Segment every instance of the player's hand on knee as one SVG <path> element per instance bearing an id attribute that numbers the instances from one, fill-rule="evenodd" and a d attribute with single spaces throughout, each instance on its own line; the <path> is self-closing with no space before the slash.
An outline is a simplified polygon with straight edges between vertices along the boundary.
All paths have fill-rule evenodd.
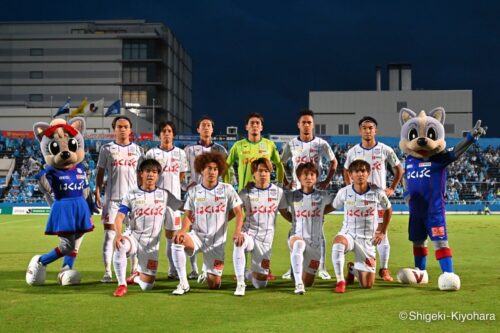
<path id="1" fill-rule="evenodd" d="M 114 244 L 116 249 L 119 250 L 121 246 L 123 243 L 123 238 L 121 234 L 117 233 L 114 240 Z"/>
<path id="2" fill-rule="evenodd" d="M 374 235 L 372 243 L 374 244 L 372 245 L 379 245 L 384 239 L 385 238 L 385 234 L 384 233 L 380 231 L 376 231 Z"/>
<path id="3" fill-rule="evenodd" d="M 185 237 L 185 232 L 181 231 L 179 231 L 174 234 L 173 239 L 175 244 L 183 244 Z"/>
<path id="4" fill-rule="evenodd" d="M 233 236 L 233 240 L 235 245 L 239 247 L 242 246 L 245 240 L 244 235 L 240 232 L 235 232 Z"/>

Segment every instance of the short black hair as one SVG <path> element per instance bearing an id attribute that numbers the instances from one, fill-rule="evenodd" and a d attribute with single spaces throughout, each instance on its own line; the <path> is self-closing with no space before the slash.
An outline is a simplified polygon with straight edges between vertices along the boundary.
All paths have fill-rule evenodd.
<path id="1" fill-rule="evenodd" d="M 116 126 L 117 121 L 122 120 L 127 120 L 129 123 L 131 129 L 133 126 L 131 120 L 131 119 L 126 116 L 118 116 L 114 118 L 112 122 L 112 129 L 114 130 Z"/>
<path id="2" fill-rule="evenodd" d="M 264 125 L 264 118 L 261 114 L 256 112 L 251 112 L 247 117 L 245 123 L 246 126 L 251 118 L 256 118 L 260 119 L 262 125 Z"/>
<path id="3" fill-rule="evenodd" d="M 174 137 L 176 134 L 176 129 L 174 124 L 172 121 L 166 120 L 168 121 L 161 121 L 158 126 L 157 131 L 157 135 L 160 136 L 160 134 L 162 131 L 166 126 L 170 126 L 172 130 Z"/>
<path id="4" fill-rule="evenodd" d="M 361 127 L 362 123 L 367 122 L 371 122 L 375 124 L 377 127 L 378 125 L 378 124 L 375 118 L 368 116 L 364 116 L 364 117 L 360 119 L 358 123 L 358 127 Z"/>
<path id="5" fill-rule="evenodd" d="M 314 112 L 312 110 L 306 109 L 301 111 L 300 110 L 297 120 L 299 121 L 301 117 L 306 116 L 310 116 L 314 118 Z"/>
<path id="6" fill-rule="evenodd" d="M 296 175 L 299 179 L 301 175 L 301 174 L 307 171 L 313 172 L 316 176 L 317 177 L 319 177 L 319 172 L 314 162 L 305 162 L 307 163 L 303 163 L 299 164 L 296 170 Z"/>
<path id="7" fill-rule="evenodd" d="M 140 164 L 139 168 L 139 172 L 142 172 L 146 170 L 155 170 L 155 168 L 158 172 L 158 174 L 160 174 L 162 170 L 161 164 L 156 160 L 154 159 L 144 159 Z"/>
<path id="8" fill-rule="evenodd" d="M 201 117 L 200 117 L 197 122 L 196 124 L 196 128 L 199 128 L 202 121 L 207 120 L 211 121 L 212 127 L 216 127 L 215 126 L 214 120 L 210 117 L 206 115 L 205 115 Z"/>

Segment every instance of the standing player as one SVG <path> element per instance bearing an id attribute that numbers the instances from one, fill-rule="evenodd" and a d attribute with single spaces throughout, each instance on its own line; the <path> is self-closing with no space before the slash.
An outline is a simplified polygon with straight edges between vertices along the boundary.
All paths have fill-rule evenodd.
<path id="1" fill-rule="evenodd" d="M 354 251 L 356 258 L 355 264 L 348 263 L 348 284 L 352 283 L 356 276 L 362 288 L 371 288 L 375 282 L 376 262 L 375 245 L 380 244 L 384 239 L 392 213 L 391 205 L 385 192 L 376 185 L 368 183 L 370 172 L 370 164 L 364 160 L 358 159 L 349 164 L 348 174 L 354 183 L 339 190 L 333 202 L 333 208 L 338 209 L 344 207 L 344 219 L 342 228 L 335 238 L 332 250 L 332 261 L 334 266 L 337 282 L 335 292 L 344 294 L 346 286 L 343 272 L 346 252 Z M 378 215 L 377 211 L 380 206 L 383 210 L 383 222 L 378 221 Z"/>
<path id="2" fill-rule="evenodd" d="M 382 143 L 376 141 L 377 127 L 377 121 L 373 118 L 368 116 L 362 118 L 359 122 L 359 133 L 361 137 L 361 143 L 354 146 L 347 153 L 343 173 L 345 184 L 349 185 L 352 181 L 349 175 L 348 169 L 350 164 L 358 158 L 361 158 L 369 163 L 371 167 L 371 172 L 369 182 L 376 185 L 384 191 L 388 197 L 392 196 L 403 175 L 403 169 L 397 157 L 392 148 Z M 379 245 L 377 245 L 381 263 L 381 267 L 379 271 L 379 276 L 385 281 L 394 281 L 388 268 L 388 264 L 390 253 L 390 246 L 387 234 Z M 386 166 L 386 162 L 393 168 L 394 178 L 390 186 L 386 186 L 387 171 Z M 382 211 L 379 211 L 379 222 L 382 222 Z"/>
<path id="3" fill-rule="evenodd" d="M 292 180 L 290 183 L 285 176 L 283 182 L 285 187 L 290 186 L 293 190 L 300 189 L 300 183 L 297 177 L 296 172 L 298 165 L 302 163 L 313 162 L 316 166 L 320 175 L 322 170 L 322 159 L 328 161 L 329 165 L 327 176 L 323 181 L 320 181 L 318 176 L 318 182 L 315 187 L 322 190 L 327 189 L 336 170 L 338 162 L 329 144 L 323 139 L 314 136 L 314 112 L 310 110 L 303 110 L 299 115 L 297 125 L 299 132 L 299 136 L 293 139 L 284 145 L 281 159 L 286 168 L 289 159 L 292 163 Z M 326 270 L 326 243 L 323 239 L 321 251 L 321 260 L 319 272 L 319 276 L 323 279 L 327 280 L 332 278 Z M 291 272 L 288 272 L 283 275 L 284 278 L 289 278 Z"/>
<path id="4" fill-rule="evenodd" d="M 197 143 L 186 146 L 184 149 L 188 163 L 189 176 L 189 180 L 185 190 L 187 191 L 189 188 L 202 182 L 202 178 L 201 174 L 197 173 L 195 169 L 195 161 L 196 157 L 204 153 L 211 152 L 219 152 L 223 154 L 226 159 L 228 154 L 226 149 L 222 146 L 212 141 L 212 137 L 214 129 L 214 122 L 209 116 L 202 116 L 197 123 L 197 131 L 199 134 L 199 139 Z M 190 259 L 192 270 L 189 275 L 189 279 L 198 277 L 198 271 L 196 255 L 192 255 Z M 200 282 L 206 279 L 205 273 L 203 272 L 199 279 Z"/>
<path id="5" fill-rule="evenodd" d="M 324 215 L 334 210 L 331 204 L 333 197 L 327 191 L 315 189 L 319 173 L 316 165 L 312 162 L 308 162 L 299 165 L 296 170 L 297 176 L 301 185 L 301 189 L 286 193 L 285 192 L 286 204 L 290 208 L 290 212 L 286 209 L 279 209 L 282 216 L 293 224 L 289 239 L 289 247 L 291 254 L 291 260 L 293 273 L 295 281 L 295 294 L 305 294 L 305 286 L 310 287 L 314 282 L 316 273 L 320 265 L 321 251 L 321 245 L 324 239 L 323 229 Z"/>
<path id="6" fill-rule="evenodd" d="M 121 199 L 133 188 L 137 186 L 137 174 L 136 170 L 143 155 L 143 149 L 134 143 L 130 143 L 130 136 L 132 129 L 132 124 L 129 118 L 122 116 L 118 116 L 112 120 L 112 126 L 115 136 L 115 141 L 102 145 L 100 151 L 97 165 L 98 169 L 96 177 L 96 195 L 95 202 L 97 207 L 102 209 L 102 221 L 104 226 L 103 257 L 105 272 L 101 281 L 105 283 L 112 282 L 111 264 L 113 253 L 113 242 L 116 232 L 113 224 L 118 210 Z M 103 205 L 101 205 L 101 191 L 103 186 L 105 173 L 107 173 L 107 182 L 105 190 L 105 200 Z M 132 269 L 134 270 L 137 262 L 133 262 Z"/>
<path id="7" fill-rule="evenodd" d="M 172 249 L 174 262 L 180 282 L 173 294 L 182 295 L 190 290 L 190 288 L 186 274 L 186 253 L 190 256 L 198 252 L 202 252 L 207 275 L 207 281 L 210 289 L 215 289 L 220 287 L 224 261 L 225 247 L 229 215 L 232 210 L 236 219 L 236 224 L 233 239 L 238 246 L 243 245 L 244 238 L 241 232 L 243 221 L 240 198 L 232 186 L 218 181 L 219 175 L 224 173 L 227 167 L 223 155 L 217 152 L 210 152 L 198 156 L 195 161 L 195 170 L 202 175 L 202 183 L 191 188 L 187 194 L 182 229 L 175 234 Z M 192 225 L 192 232 L 188 231 Z"/>
<path id="8" fill-rule="evenodd" d="M 175 219 L 173 211 L 182 208 L 182 202 L 169 192 L 156 186 L 163 168 L 159 162 L 153 159 L 146 159 L 140 164 L 138 172 L 141 185 L 131 190 L 123 199 L 120 205 L 114 221 L 115 229 L 117 233 L 114 241 L 115 247 L 113 264 L 118 282 L 118 287 L 113 295 L 119 297 L 124 296 L 127 292 L 127 285 L 136 283 L 144 290 L 152 289 L 154 284 L 158 265 L 158 253 L 163 223 L 167 229 L 174 229 Z M 133 275 L 130 279 L 126 279 L 127 256 L 134 254 L 136 252 L 138 259 L 138 273 Z M 121 233 L 123 220 L 130 213 L 130 224 L 125 233 Z"/>
<path id="9" fill-rule="evenodd" d="M 158 134 L 160 138 L 160 145 L 149 150 L 146 154 L 146 158 L 154 159 L 160 163 L 162 170 L 157 185 L 161 189 L 167 190 L 175 196 L 179 200 L 181 200 L 181 185 L 184 181 L 187 165 L 186 156 L 184 150 L 174 146 L 175 126 L 172 121 L 161 121 L 158 127 Z M 172 254 L 171 250 L 172 240 L 175 230 L 179 229 L 181 225 L 181 214 L 177 211 L 175 214 L 175 220 L 174 229 L 165 228 L 165 234 L 167 239 L 166 254 L 169 264 L 168 277 L 174 279 L 178 278 L 172 258 Z"/>
<path id="10" fill-rule="evenodd" d="M 257 289 L 266 287 L 268 278 L 271 255 L 271 251 L 274 235 L 278 208 L 282 208 L 286 209 L 286 204 L 283 199 L 283 190 L 275 185 L 270 183 L 270 175 L 273 169 L 272 164 L 268 159 L 262 157 L 255 160 L 251 163 L 251 169 L 256 183 L 250 189 L 248 186 L 239 193 L 243 206 L 246 215 L 243 230 L 244 242 L 239 246 L 235 243 L 233 253 L 233 260 L 234 268 L 237 280 L 236 296 L 244 296 L 246 287 L 245 282 L 245 273 L 246 261 L 245 252 L 251 252 L 252 256 L 251 267 L 250 273 L 247 277 Z"/>
<path id="11" fill-rule="evenodd" d="M 278 183 L 282 183 L 284 175 L 283 165 L 280 159 L 279 154 L 274 142 L 261 136 L 264 120 L 263 116 L 258 113 L 251 113 L 247 118 L 245 127 L 249 137 L 240 140 L 235 143 L 230 150 L 229 155 L 226 160 L 229 167 L 238 162 L 238 191 L 240 191 L 246 186 L 248 182 L 252 181 L 253 177 L 250 165 L 252 161 L 260 157 L 264 157 L 273 162 L 276 167 L 276 174 Z M 223 180 L 229 183 L 230 178 L 227 172 Z"/>

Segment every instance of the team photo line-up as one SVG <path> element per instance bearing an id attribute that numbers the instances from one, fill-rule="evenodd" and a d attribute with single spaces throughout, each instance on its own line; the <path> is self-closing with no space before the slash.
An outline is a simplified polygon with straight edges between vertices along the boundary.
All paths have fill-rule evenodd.
<path id="1" fill-rule="evenodd" d="M 157 273 L 162 228 L 166 237 L 166 256 L 169 262 L 168 279 L 178 279 L 179 284 L 172 294 L 182 295 L 190 291 L 189 279 L 194 279 L 214 290 L 220 287 L 224 263 L 228 222 L 234 219 L 233 248 L 233 262 L 236 281 L 235 296 L 245 296 L 247 281 L 257 289 L 266 287 L 269 280 L 274 280 L 270 267 L 272 246 L 278 212 L 291 224 L 287 242 L 290 252 L 290 270 L 281 277 L 295 281 L 295 294 L 303 295 L 312 286 L 316 275 L 325 280 L 332 279 L 325 268 L 327 242 L 323 231 L 324 215 L 336 210 L 344 210 L 343 225 L 333 240 L 331 255 L 336 281 L 333 292 L 344 293 L 347 286 L 357 280 L 362 288 L 372 288 L 376 275 L 376 251 L 379 255 L 380 268 L 377 273 L 385 281 L 394 281 L 389 270 L 390 245 L 387 232 L 392 213 L 390 200 L 405 171 L 392 148 L 376 140 L 377 120 L 368 116 L 359 120 L 360 142 L 348 151 L 342 172 L 345 184 L 335 195 L 327 191 L 338 165 L 335 155 L 326 141 L 314 135 L 314 113 L 307 109 L 298 114 L 297 125 L 300 134 L 285 144 L 280 155 L 274 142 L 262 136 L 264 118 L 256 112 L 246 117 L 245 128 L 248 136 L 236 142 L 230 150 L 212 141 L 214 122 L 209 116 L 203 116 L 197 121 L 198 142 L 181 149 L 174 145 L 175 127 L 171 121 L 160 122 L 157 130 L 161 144 L 145 152 L 139 145 L 130 141 L 133 124 L 126 116 L 117 116 L 112 123 L 115 139 L 101 146 L 97 166 L 95 198 L 91 193 L 82 168 L 85 120 L 77 117 L 69 121 L 55 119 L 50 124 L 36 123 L 34 130 L 48 166 L 36 176 L 51 208 L 45 234 L 60 236 L 60 245 L 50 252 L 32 257 L 27 270 L 26 280 L 29 285 L 44 284 L 47 265 L 62 257 L 63 263 L 58 278 L 60 284 L 78 284 L 81 276 L 73 268 L 84 234 L 94 229 L 91 213 L 101 211 L 104 230 L 102 253 L 104 268 L 103 283 L 113 282 L 112 266 L 118 286 L 113 295 L 119 297 L 127 295 L 128 285 L 137 284 L 143 290 L 152 290 Z M 406 273 L 425 283 L 428 279 L 425 264 L 427 253 L 426 237 L 431 236 L 443 274 L 450 275 L 455 283 L 440 289 L 457 290 L 460 286 L 459 277 L 453 273 L 452 256 L 448 243 L 443 216 L 425 231 L 423 237 L 413 237 L 415 268 Z M 349 262 L 344 278 L 345 254 L 352 251 L 356 262 Z M 394 177 L 387 187 L 387 166 L 391 167 Z M 200 272 L 197 267 L 197 253 L 202 253 L 203 264 Z M 466 138 L 472 143 L 481 133 Z M 189 256 L 191 270 L 189 274 L 186 265 Z M 275 172 L 276 182 L 271 184 L 271 175 Z M 322 171 L 326 171 L 326 179 L 320 180 Z M 127 278 L 128 260 L 131 273 Z M 443 232 L 439 235 L 434 232 L 436 228 Z M 247 253 L 252 263 L 247 264 Z M 237 182 L 238 192 L 233 186 Z"/>

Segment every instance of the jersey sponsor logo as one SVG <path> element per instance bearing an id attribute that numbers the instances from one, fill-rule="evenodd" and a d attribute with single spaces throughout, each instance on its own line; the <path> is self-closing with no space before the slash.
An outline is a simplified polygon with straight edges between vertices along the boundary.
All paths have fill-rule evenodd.
<path id="1" fill-rule="evenodd" d="M 134 215 L 136 218 L 146 216 L 162 216 L 164 211 L 164 208 L 162 207 L 149 207 L 145 208 L 139 208 L 134 211 Z"/>
<path id="2" fill-rule="evenodd" d="M 269 206 L 262 205 L 256 206 L 252 206 L 250 210 L 249 215 L 253 215 L 259 213 L 272 213 L 276 212 L 277 208 L 277 205 L 273 203 Z"/>
<path id="3" fill-rule="evenodd" d="M 421 162 L 423 163 L 419 163 L 418 166 L 421 167 L 430 167 L 432 163 L 430 162 Z"/>
<path id="4" fill-rule="evenodd" d="M 128 154 L 129 158 L 131 156 L 135 156 L 136 154 L 136 152 L 131 152 L 133 153 L 129 152 Z"/>
<path id="5" fill-rule="evenodd" d="M 411 169 L 414 167 L 412 166 L 414 165 L 410 164 L 406 166 L 406 169 Z"/>
<path id="6" fill-rule="evenodd" d="M 314 155 L 316 156 L 299 156 L 295 158 L 295 160 L 294 164 L 297 165 L 304 163 L 315 162 L 313 163 L 318 163 L 319 161 L 319 155 Z"/>
<path id="7" fill-rule="evenodd" d="M 115 159 L 117 160 L 113 160 L 112 166 L 117 167 L 121 166 L 130 167 L 136 167 L 137 161 L 138 160 L 133 159 L 127 160 L 129 159 Z"/>
<path id="8" fill-rule="evenodd" d="M 257 158 L 255 157 L 250 157 L 243 159 L 243 163 L 244 165 L 246 164 L 250 164 Z"/>
<path id="9" fill-rule="evenodd" d="M 384 214 L 384 210 L 378 210 L 378 218 L 383 218 Z"/>
<path id="10" fill-rule="evenodd" d="M 76 183 L 75 182 L 65 183 L 59 185 L 59 190 L 62 191 L 69 191 L 82 190 L 84 186 L 85 182 L 83 181 Z"/>
<path id="11" fill-rule="evenodd" d="M 321 211 L 320 209 L 316 209 L 314 210 L 299 210 L 295 211 L 295 217 L 299 218 L 301 217 L 306 218 L 317 217 L 321 217 Z"/>
<path id="12" fill-rule="evenodd" d="M 165 165 L 165 166 L 162 171 L 168 173 L 179 173 L 180 169 L 180 165 L 179 164 L 175 164 L 173 165 L 169 165 L 171 166 Z"/>
<path id="13" fill-rule="evenodd" d="M 223 261 L 216 259 L 215 258 L 213 265 L 214 269 L 217 270 L 223 270 L 224 266 L 224 261 Z"/>
<path id="14" fill-rule="evenodd" d="M 179 217 L 175 217 L 174 221 L 174 225 L 176 226 L 180 226 L 181 224 L 181 218 Z"/>
<path id="15" fill-rule="evenodd" d="M 61 180 L 68 180 L 72 177 L 68 176 L 59 176 L 58 179 Z"/>
<path id="16" fill-rule="evenodd" d="M 380 171 L 382 168 L 382 163 L 380 161 L 376 161 L 375 164 L 374 162 L 371 168 L 372 168 L 372 171 L 377 170 L 375 171 Z"/>
<path id="17" fill-rule="evenodd" d="M 432 177 L 430 175 L 430 169 L 424 168 L 424 169 L 412 171 L 407 173 L 407 179 L 415 179 L 428 178 Z"/>
<path id="18" fill-rule="evenodd" d="M 152 259 L 148 260 L 147 265 L 147 269 L 150 270 L 157 270 L 158 266 L 158 261 L 154 260 L 150 260 Z"/>
<path id="19" fill-rule="evenodd" d="M 269 269 L 270 267 L 270 260 L 268 259 L 263 259 L 261 262 L 261 267 L 264 269 Z"/>
<path id="20" fill-rule="evenodd" d="M 320 262 L 321 261 L 315 260 L 310 260 L 309 267 L 310 268 L 314 270 L 317 270 L 319 268 Z"/>
<path id="21" fill-rule="evenodd" d="M 196 210 L 196 214 L 201 215 L 215 213 L 224 213 L 226 210 L 226 206 L 224 203 L 220 203 L 215 206 L 211 206 L 197 207 Z"/>
<path id="22" fill-rule="evenodd" d="M 435 227 L 431 228 L 431 233 L 433 237 L 441 237 L 445 236 L 445 228 L 442 226 L 438 226 L 440 227 Z"/>
<path id="23" fill-rule="evenodd" d="M 348 216 L 359 217 L 367 217 L 374 216 L 375 214 L 375 209 L 370 207 L 371 208 L 365 209 L 348 209 L 347 214 Z"/>
<path id="24" fill-rule="evenodd" d="M 376 259 L 374 258 L 366 258 L 365 261 L 366 266 L 371 267 L 376 267 Z"/>
<path id="25" fill-rule="evenodd" d="M 267 150 L 263 150 L 259 149 L 258 153 L 264 155 L 268 154 L 268 151 Z"/>

